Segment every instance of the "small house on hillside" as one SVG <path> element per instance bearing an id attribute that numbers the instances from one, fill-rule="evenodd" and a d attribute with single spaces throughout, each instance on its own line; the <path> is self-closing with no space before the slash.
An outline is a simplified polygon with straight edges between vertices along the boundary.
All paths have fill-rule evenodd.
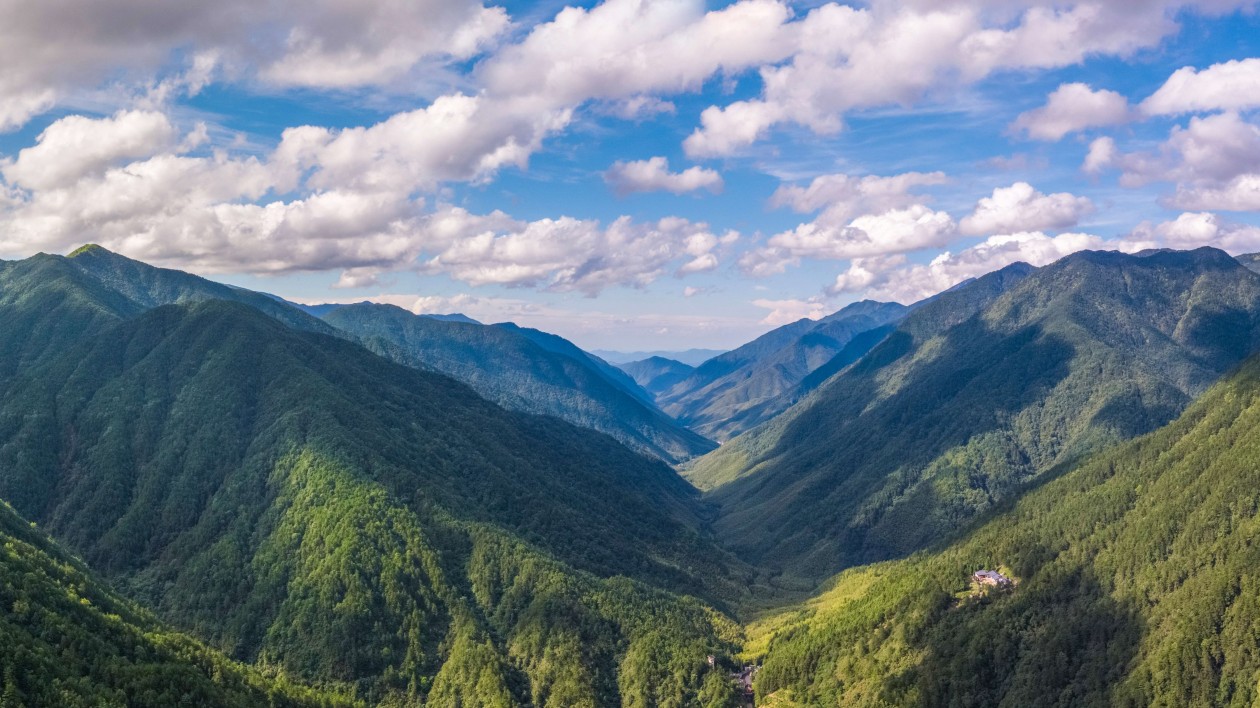
<path id="1" fill-rule="evenodd" d="M 985 586 L 991 586 L 1001 588 L 1006 588 L 1012 585 L 1011 579 L 996 571 L 984 569 L 974 572 L 972 578 L 978 585 Z"/>

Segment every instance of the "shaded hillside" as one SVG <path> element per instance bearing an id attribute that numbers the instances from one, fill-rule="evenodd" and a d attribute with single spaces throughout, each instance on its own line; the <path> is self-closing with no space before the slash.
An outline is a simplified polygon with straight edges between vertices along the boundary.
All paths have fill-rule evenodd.
<path id="1" fill-rule="evenodd" d="M 723 508 L 715 528 L 744 557 L 813 579 L 847 566 L 906 554 L 945 537 L 994 504 L 1020 494 L 1026 485 L 1092 451 L 1161 426 L 1260 343 L 1260 278 L 1217 249 L 1201 249 L 1138 257 L 1109 252 L 1080 252 L 999 288 L 990 275 L 922 306 L 866 357 L 777 420 L 699 461 L 691 473 L 714 484 L 731 479 L 711 496 Z"/>
<path id="2" fill-rule="evenodd" d="M 431 319 L 393 306 L 364 303 L 336 308 L 323 316 L 328 323 L 356 338 L 371 350 L 405 365 L 445 374 L 468 384 L 487 398 L 513 410 L 555 416 L 581 426 L 604 432 L 636 450 L 676 463 L 714 449 L 715 444 L 682 427 L 654 406 L 649 397 L 627 374 L 590 355 L 561 337 L 510 325 L 484 325 Z"/>
<path id="3" fill-rule="evenodd" d="M 651 395 L 656 396 L 668 390 L 682 381 L 694 371 L 694 367 L 666 358 L 655 356 L 644 360 L 624 363 L 617 366 L 633 378 L 635 382 Z"/>
<path id="4" fill-rule="evenodd" d="M 738 597 L 753 578 L 697 532 L 699 508 L 693 489 L 663 464 L 637 455 L 606 437 L 557 420 L 506 412 L 451 379 L 392 364 L 348 341 L 295 330 L 245 305 L 215 301 L 136 312 L 92 280 L 61 282 L 60 314 L 94 324 L 75 339 L 57 328 L 57 320 L 28 314 L 6 267 L 4 319 L 56 329 L 58 345 L 20 367 L 4 386 L 0 410 L 0 493 L 130 595 L 241 660 L 262 661 L 309 680 L 346 683 L 368 702 L 426 697 L 437 705 L 726 705 L 731 687 L 719 670 L 709 670 L 704 656 L 729 654 L 735 627 L 705 603 L 674 594 L 685 591 L 717 602 Z M 0 343 L 53 340 L 47 332 L 3 330 Z M 47 256 L 25 266 L 77 273 L 62 260 Z"/>
<path id="5" fill-rule="evenodd" d="M 752 653 L 768 654 L 756 685 L 763 698 L 774 693 L 774 705 L 1168 706 L 1255 705 L 1260 699 L 1256 628 L 1260 623 L 1260 496 L 1260 361 L 1253 359 L 1240 372 L 1213 388 L 1167 428 L 1107 452 L 1024 497 L 1012 508 L 941 551 L 844 572 L 815 600 L 752 625 Z M 976 593 L 967 578 L 978 568 L 1002 568 L 1018 582 L 1013 590 Z"/>
<path id="6" fill-rule="evenodd" d="M 785 410 L 799 394 L 800 385 L 811 373 L 837 356 L 856 335 L 899 320 L 908 309 L 900 304 L 863 301 L 851 305 L 818 321 L 803 319 L 776 329 L 739 348 L 706 361 L 689 376 L 657 397 L 663 409 L 694 430 L 723 442 Z"/>
<path id="7" fill-rule="evenodd" d="M 0 637 L 0 706 L 55 706 L 69 708 L 108 705 L 162 708 L 175 705 L 279 707 L 349 705 L 350 701 L 302 687 L 236 663 L 193 640 L 161 626 L 155 619 L 102 586 L 85 568 L 21 519 L 8 505 L 0 501 Z"/>

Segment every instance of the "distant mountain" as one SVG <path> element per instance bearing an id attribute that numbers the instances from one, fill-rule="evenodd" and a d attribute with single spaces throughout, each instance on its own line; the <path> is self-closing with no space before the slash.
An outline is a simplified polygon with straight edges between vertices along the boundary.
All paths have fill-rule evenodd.
<path id="1" fill-rule="evenodd" d="M 1237 260 L 1249 269 L 1256 272 L 1260 272 L 1260 253 L 1252 253 L 1235 256 L 1236 261 Z"/>
<path id="2" fill-rule="evenodd" d="M 733 689 L 720 668 L 708 668 L 705 655 L 730 656 L 735 627 L 711 605 L 737 601 L 756 577 L 701 534 L 704 509 L 690 486 L 665 465 L 636 454 L 606 436 L 551 418 L 507 412 L 450 378 L 393 364 L 350 341 L 288 326 L 250 306 L 216 299 L 147 309 L 88 276 L 68 258 L 38 256 L 0 269 L 0 351 L 19 354 L 0 382 L 0 495 L 83 558 L 124 593 L 229 654 L 315 682 L 342 685 L 368 703 L 426 700 L 433 705 L 643 705 L 668 692 L 684 704 L 724 704 Z"/>
<path id="3" fill-rule="evenodd" d="M 85 706 L 108 705 L 161 708 L 178 705 L 268 707 L 352 705 L 331 692 L 321 694 L 232 661 L 192 639 L 164 627 L 144 611 L 114 594 L 76 560 L 18 516 L 9 505 L 0 502 L 0 637 L 0 704 L 7 706 Z"/>
<path id="4" fill-rule="evenodd" d="M 316 317 L 322 318 L 329 313 L 339 308 L 348 306 L 348 303 L 331 303 L 310 305 L 298 303 L 292 303 L 276 296 L 275 297 Z M 424 313 L 418 316 L 444 321 L 462 322 L 473 324 L 482 324 L 476 320 L 461 313 L 443 314 Z M 358 303 L 349 304 L 366 305 L 375 304 L 370 301 L 365 300 Z"/>
<path id="5" fill-rule="evenodd" d="M 769 616 L 749 628 L 750 643 L 765 659 L 756 681 L 760 705 L 963 705 L 986 706 L 1166 706 L 1255 705 L 1260 702 L 1260 662 L 1255 635 L 1260 622 L 1260 518 L 1257 514 L 1260 464 L 1260 360 L 1255 359 L 1212 389 L 1166 428 L 1091 458 L 1089 462 L 1027 494 L 1015 505 L 947 547 L 904 560 L 849 570 L 828 584 L 828 591 L 807 603 Z M 980 568 L 999 569 L 1017 581 L 1013 589 L 980 592 L 968 580 Z"/>
<path id="6" fill-rule="evenodd" d="M 722 442 L 779 414 L 805 393 L 800 387 L 809 375 L 839 355 L 859 334 L 882 327 L 903 317 L 908 309 L 901 304 L 861 301 L 820 320 L 803 319 L 776 329 L 739 348 L 705 361 L 687 377 L 657 397 L 662 408 L 686 426 Z M 850 362 L 866 352 L 850 352 L 846 356 Z M 865 338 L 859 342 L 869 347 L 879 342 Z"/>
<path id="7" fill-rule="evenodd" d="M 606 361 L 617 365 L 657 357 L 669 359 L 692 366 L 696 366 L 713 357 L 723 353 L 727 350 L 705 349 L 692 349 L 675 351 L 671 350 L 643 351 L 624 352 L 620 351 L 596 349 L 590 352 Z"/>
<path id="8" fill-rule="evenodd" d="M 1111 252 L 1081 252 L 1028 274 L 1026 266 L 989 275 L 918 308 L 870 353 L 780 417 L 698 461 L 689 474 L 708 487 L 722 511 L 715 525 L 720 536 L 745 557 L 816 579 L 843 567 L 903 555 L 940 541 L 979 515 L 1106 445 L 1147 432 L 1176 417 L 1191 400 L 1260 345 L 1260 277 L 1221 251 L 1208 248 L 1140 257 Z"/>
<path id="9" fill-rule="evenodd" d="M 337 308 L 324 315 L 327 323 L 357 339 L 370 349 L 397 362 L 425 370 L 443 373 L 466 383 L 491 400 L 513 410 L 555 416 L 581 426 L 607 433 L 630 447 L 673 463 L 691 458 L 715 448 L 715 444 L 682 427 L 657 408 L 650 398 L 628 375 L 558 336 L 509 324 L 491 326 L 441 320 L 415 315 L 394 306 L 365 303 Z"/>
<path id="10" fill-rule="evenodd" d="M 650 394 L 656 396 L 668 390 L 683 380 L 694 371 L 694 367 L 678 361 L 658 356 L 654 356 L 644 360 L 619 364 L 619 368 L 632 377 L 637 384 Z"/>

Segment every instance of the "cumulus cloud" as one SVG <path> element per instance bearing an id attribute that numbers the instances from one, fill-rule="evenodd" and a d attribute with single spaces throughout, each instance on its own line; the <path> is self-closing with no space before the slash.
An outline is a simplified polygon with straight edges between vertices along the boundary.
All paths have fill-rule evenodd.
<path id="1" fill-rule="evenodd" d="M 1013 131 L 1022 132 L 1032 139 L 1050 141 L 1057 141 L 1069 133 L 1096 127 L 1111 126 L 1127 122 L 1132 115 L 1126 98 L 1116 92 L 1105 90 L 1094 90 L 1084 83 L 1069 83 L 1062 85 L 1048 96 L 1046 106 L 1019 115 L 1011 126 Z"/>
<path id="2" fill-rule="evenodd" d="M 1222 110 L 1242 110 L 1260 106 L 1260 58 L 1251 58 L 1216 64 L 1200 71 L 1192 67 L 1185 67 L 1173 73 L 1162 87 L 1140 104 L 1142 111 L 1149 115 L 1171 115 L 1194 112 L 1206 112 Z"/>
<path id="3" fill-rule="evenodd" d="M 992 236 L 980 243 L 956 253 L 944 252 L 927 264 L 901 265 L 905 262 L 859 260 L 852 263 L 847 271 L 840 274 L 829 290 L 833 294 L 861 292 L 867 297 L 883 300 L 911 303 L 948 289 L 966 280 L 977 277 L 1021 261 L 1036 266 L 1045 265 L 1079 250 L 1113 248 L 1121 245 L 1090 234 L 1068 233 L 1051 236 L 1036 231 Z"/>
<path id="4" fill-rule="evenodd" d="M 664 157 L 653 157 L 647 160 L 614 163 L 604 174 L 604 179 L 618 195 L 626 195 L 634 193 L 658 191 L 667 191 L 678 194 L 699 190 L 705 190 L 715 193 L 721 193 L 724 185 L 721 175 L 714 170 L 698 167 L 691 167 L 680 172 L 670 172 L 668 160 Z"/>
<path id="5" fill-rule="evenodd" d="M 897 3 L 879 0 L 862 9 L 830 4 L 815 9 L 792 25 L 797 43 L 789 61 L 762 66 L 763 93 L 758 97 L 704 110 L 699 127 L 685 140 L 684 147 L 692 157 L 728 155 L 754 142 L 779 123 L 795 123 L 824 134 L 839 131 L 848 112 L 874 107 L 910 104 L 955 87 L 968 85 L 1003 70 L 1055 68 L 1075 64 L 1092 55 L 1126 56 L 1142 48 L 1153 46 L 1176 29 L 1173 10 L 1189 3 L 1169 2 L 1059 4 L 1051 7 L 1026 3 Z M 1028 124 L 1042 136 L 1060 131 L 1062 120 L 1114 120 L 1118 114 L 1115 97 L 1090 91 L 1092 114 L 1068 117 L 1050 109 Z M 1213 10 L 1243 3 L 1213 3 Z"/>
<path id="6" fill-rule="evenodd" d="M 0 24 L 0 107 L 0 129 L 13 128 L 52 106 L 59 96 L 98 86 L 102 81 L 124 79 L 143 84 L 149 77 L 166 72 L 186 53 L 203 58 L 216 55 L 236 75 L 254 77 L 271 84 L 322 87 L 378 85 L 402 79 L 413 68 L 427 62 L 469 58 L 508 27 L 506 12 L 466 0 L 423 0 L 416 2 L 361 3 L 354 0 L 314 0 L 309 2 L 228 0 L 214 3 L 154 3 L 137 0 L 98 0 L 88 3 L 53 0 L 23 3 L 10 0 L 2 3 L 5 21 Z"/>
<path id="7" fill-rule="evenodd" d="M 1155 224 L 1145 221 L 1124 239 L 1129 249 L 1156 248 L 1192 249 L 1207 246 L 1223 249 L 1234 254 L 1260 251 L 1260 228 L 1245 224 L 1230 222 L 1213 213 L 1182 213 L 1176 219 Z"/>
<path id="8" fill-rule="evenodd" d="M 1084 168 L 1095 173 L 1108 169 L 1121 170 L 1120 185 L 1135 188 L 1158 182 L 1176 182 L 1175 192 L 1164 200 L 1166 205 L 1189 210 L 1225 210 L 1250 211 L 1260 205 L 1260 127 L 1243 120 L 1237 113 L 1224 113 L 1203 117 L 1192 117 L 1186 127 L 1175 126 L 1167 139 L 1156 151 L 1120 152 L 1113 141 L 1094 142 Z"/>
<path id="9" fill-rule="evenodd" d="M 770 198 L 770 206 L 789 208 L 801 214 L 822 210 L 825 215 L 821 219 L 833 224 L 843 222 L 863 213 L 880 213 L 899 208 L 905 208 L 924 201 L 924 197 L 913 192 L 916 187 L 946 184 L 947 179 L 943 172 L 922 173 L 911 172 L 887 177 L 871 175 L 857 177 L 844 174 L 830 174 L 816 177 L 807 185 L 782 184 Z"/>
<path id="10" fill-rule="evenodd" d="M 752 301 L 753 306 L 771 311 L 761 320 L 760 324 L 772 326 L 780 326 L 807 318 L 816 320 L 828 315 L 833 309 L 823 298 L 818 297 L 810 299 L 757 299 Z"/>
<path id="11" fill-rule="evenodd" d="M 412 198 L 413 185 L 443 178 L 445 170 L 476 170 L 484 163 L 455 166 L 452 157 L 424 145 L 383 158 L 381 144 L 394 139 L 396 117 L 379 126 L 336 133 L 314 128 L 288 130 L 275 150 L 266 156 L 195 155 L 164 115 L 126 111 L 104 119 L 70 116 L 51 125 L 32 147 L 0 166 L 5 179 L 0 224 L 0 251 L 65 250 L 88 237 L 134 257 L 213 272 L 280 273 L 307 270 L 343 269 L 340 285 L 355 288 L 374 283 L 381 273 L 409 268 L 442 273 L 471 284 L 497 284 L 596 294 L 608 286 L 642 286 L 667 273 L 685 275 L 715 269 L 719 255 L 739 237 L 735 233 L 714 234 L 706 225 L 672 217 L 642 224 L 623 217 L 605 226 L 596 221 L 564 217 L 523 223 L 499 212 L 479 216 L 450 206 L 427 210 L 423 199 Z M 109 135 L 110 141 L 99 143 L 82 144 L 85 135 Z"/>
<path id="12" fill-rule="evenodd" d="M 943 246 L 957 234 L 957 226 L 949 214 L 917 204 L 904 209 L 893 209 L 880 214 L 868 214 L 855 218 L 846 225 L 836 225 L 817 220 L 799 225 L 795 229 L 771 236 L 765 246 L 747 252 L 740 260 L 739 265 L 748 275 L 759 276 L 781 272 L 789 265 L 797 263 L 803 258 L 834 260 L 883 256 Z"/>
<path id="13" fill-rule="evenodd" d="M 992 195 L 981 199 L 972 214 L 960 221 L 959 228 L 963 234 L 976 235 L 1010 233 L 1069 228 L 1076 225 L 1082 217 L 1092 212 L 1094 208 L 1090 199 L 1066 193 L 1043 194 L 1025 182 L 1017 182 L 1009 187 L 995 189 Z"/>

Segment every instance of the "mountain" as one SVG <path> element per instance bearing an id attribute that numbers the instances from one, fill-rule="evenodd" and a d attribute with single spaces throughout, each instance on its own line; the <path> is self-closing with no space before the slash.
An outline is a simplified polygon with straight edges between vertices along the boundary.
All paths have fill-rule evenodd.
<path id="1" fill-rule="evenodd" d="M 0 706 L 66 706 L 121 705 L 160 708 L 176 705 L 279 707 L 350 705 L 350 701 L 330 692 L 322 694 L 231 661 L 192 639 L 164 627 L 151 616 L 104 587 L 86 568 L 0 502 L 0 616 Z"/>
<path id="2" fill-rule="evenodd" d="M 1242 264 L 1249 269 L 1260 273 L 1260 253 L 1252 253 L 1250 254 L 1242 254 L 1234 257 Z"/>
<path id="3" fill-rule="evenodd" d="M 725 352 L 725 350 L 693 348 L 693 349 L 675 351 L 669 350 L 623 352 L 619 351 L 595 349 L 591 353 L 606 361 L 617 365 L 657 357 L 670 359 L 691 366 L 697 366 L 707 360 Z"/>
<path id="4" fill-rule="evenodd" d="M 1203 249 L 1138 256 L 1109 252 L 1080 252 L 1032 272 L 998 272 L 944 295 L 917 309 L 865 357 L 778 418 L 698 461 L 689 474 L 714 489 L 709 498 L 722 507 L 714 528 L 732 549 L 750 562 L 765 563 L 810 582 L 848 566 L 902 556 L 946 538 L 984 512 L 1064 470 L 1093 451 L 1149 431 L 1173 419 L 1200 393 L 1260 345 L 1260 278 L 1220 250 Z"/>
<path id="5" fill-rule="evenodd" d="M 325 321 L 381 355 L 408 366 L 443 373 L 466 383 L 484 396 L 508 408 L 529 413 L 550 415 L 608 434 L 636 450 L 675 463 L 712 450 L 716 445 L 676 423 L 652 404 L 650 397 L 625 373 L 587 353 L 561 337 L 509 324 L 492 326 L 427 318 L 390 305 L 364 303 L 336 308 L 324 315 Z"/>
<path id="6" fill-rule="evenodd" d="M 659 396 L 658 400 L 664 410 L 692 429 L 716 440 L 725 441 L 779 414 L 804 393 L 798 388 L 810 373 L 823 366 L 843 351 L 856 336 L 898 320 L 906 314 L 907 308 L 901 304 L 861 301 L 818 321 L 803 319 L 776 329 L 739 348 L 705 361 L 689 376 Z"/>
<path id="7" fill-rule="evenodd" d="M 951 545 L 910 559 L 845 571 L 816 599 L 751 626 L 749 652 L 766 657 L 756 685 L 765 705 L 1178 706 L 1256 705 L 1260 700 L 1256 629 L 1260 624 L 1260 497 L 1260 360 L 1254 358 L 1188 408 L 1175 422 L 1156 432 L 1110 450 L 1041 487 Z M 978 591 L 967 579 L 979 568 L 1000 569 L 1015 581 L 1013 589 Z"/>
<path id="8" fill-rule="evenodd" d="M 140 307 L 146 309 L 169 304 L 182 304 L 216 299 L 237 302 L 248 305 L 292 327 L 317 332 L 332 333 L 331 329 L 317 318 L 286 302 L 265 294 L 221 284 L 180 271 L 155 267 L 114 253 L 98 245 L 88 244 L 67 255 L 67 261 L 76 268 L 95 279 L 103 286 L 121 295 Z"/>
<path id="9" fill-rule="evenodd" d="M 705 656 L 729 657 L 737 634 L 736 626 L 715 608 L 740 599 L 756 576 L 703 536 L 701 519 L 707 512 L 690 486 L 665 465 L 634 453 L 608 437 L 552 418 L 505 411 L 451 378 L 394 364 L 345 339 L 293 327 L 244 303 L 214 300 L 146 308 L 89 276 L 69 258 L 40 255 L 0 270 L 0 350 L 18 354 L 0 381 L 0 497 L 39 524 L 129 597 L 153 609 L 160 618 L 245 662 L 257 662 L 314 683 L 339 686 L 368 703 L 426 700 L 435 705 L 728 705 L 733 687 Z"/>
<path id="10" fill-rule="evenodd" d="M 637 384 L 650 394 L 655 396 L 671 388 L 687 377 L 694 371 L 694 367 L 674 360 L 658 356 L 654 356 L 643 360 L 619 364 L 619 368 L 632 377 Z"/>
<path id="11" fill-rule="evenodd" d="M 72 252 L 63 262 L 93 281 L 95 289 L 107 291 L 119 300 L 118 313 L 124 315 L 163 305 L 219 299 L 243 303 L 298 329 L 362 339 L 370 348 L 403 364 L 454 376 L 501 405 L 525 412 L 551 415 L 609 434 L 638 451 L 675 463 L 714 449 L 713 443 L 679 425 L 656 408 L 649 395 L 625 373 L 559 337 L 510 324 L 485 326 L 462 315 L 413 315 L 396 307 L 365 302 L 351 305 L 297 305 L 270 295 L 227 286 L 179 271 L 159 268 L 118 255 L 93 244 Z"/>

